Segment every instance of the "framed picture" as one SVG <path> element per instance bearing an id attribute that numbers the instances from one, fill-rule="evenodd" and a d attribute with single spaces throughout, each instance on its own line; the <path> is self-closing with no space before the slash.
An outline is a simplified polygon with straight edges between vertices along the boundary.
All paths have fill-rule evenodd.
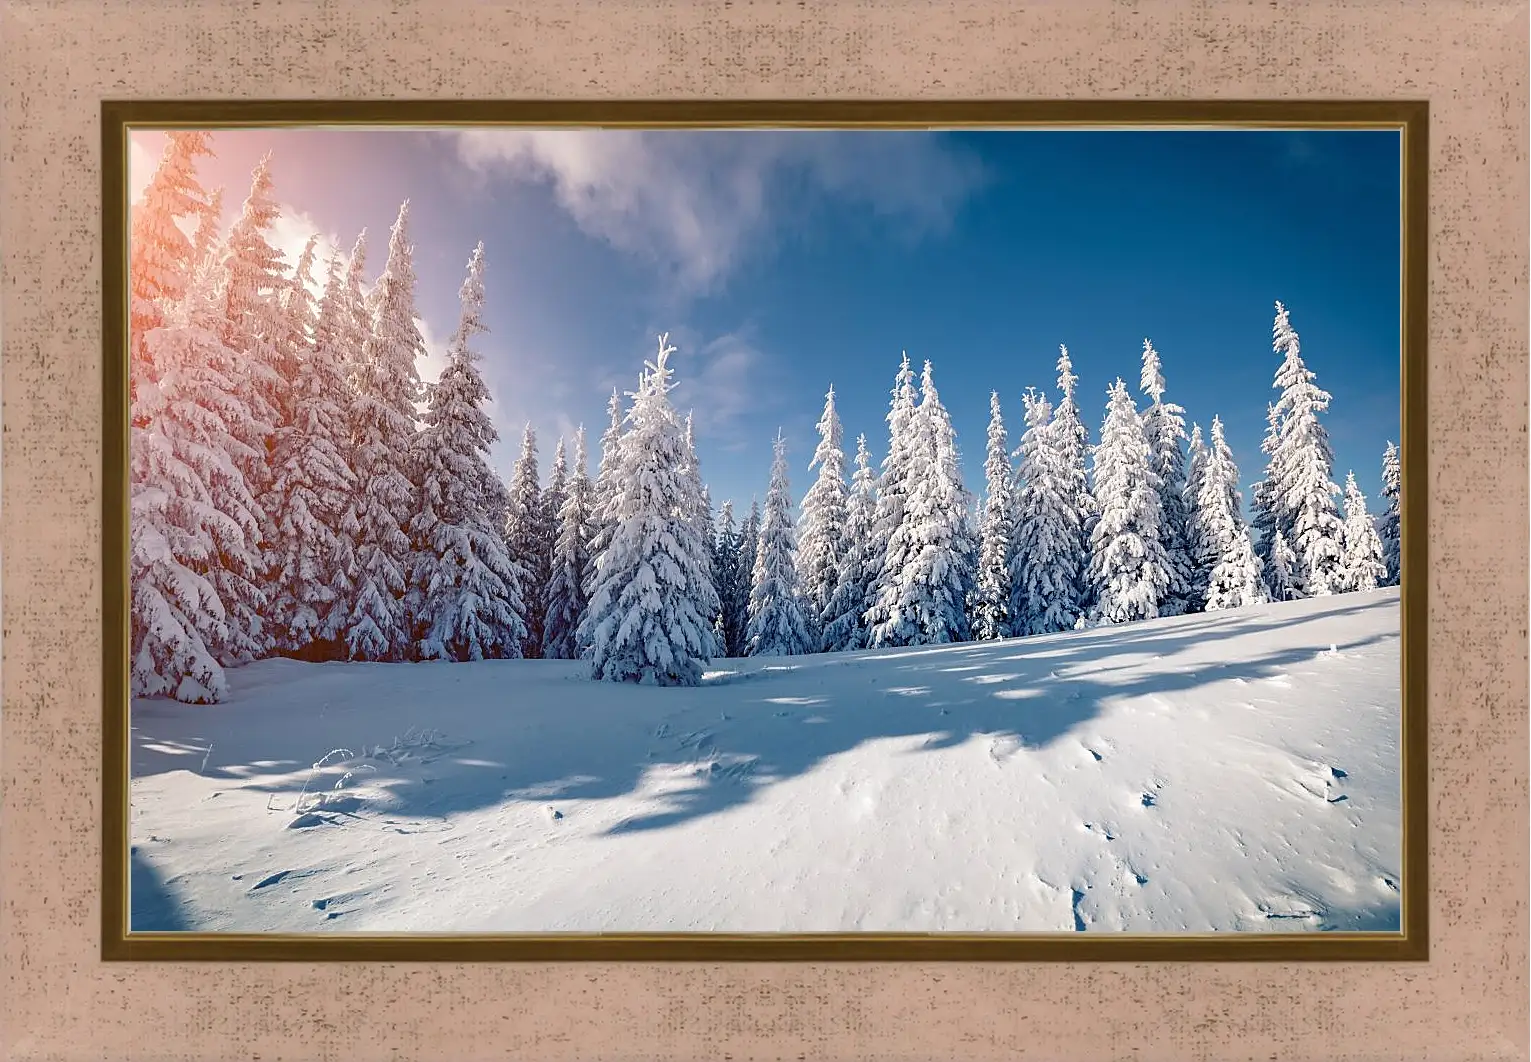
<path id="1" fill-rule="evenodd" d="M 102 952 L 107 959 L 667 960 L 1425 959 L 1427 940 L 1425 405 L 1427 105 L 1420 103 L 242 102 L 108 102 L 102 106 L 105 570 Z"/>

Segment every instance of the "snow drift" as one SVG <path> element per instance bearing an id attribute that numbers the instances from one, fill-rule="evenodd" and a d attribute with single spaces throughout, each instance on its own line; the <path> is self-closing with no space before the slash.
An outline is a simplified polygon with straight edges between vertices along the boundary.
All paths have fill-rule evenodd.
<path id="1" fill-rule="evenodd" d="M 529 660 L 394 665 L 262 661 L 237 670 L 228 703 L 207 706 L 138 700 L 132 712 L 132 929 L 254 932 L 851 931 L 1238 931 L 1397 930 L 1400 910 L 1400 643 L 1398 590 L 1389 589 L 1026 639 L 787 658 L 718 661 L 699 687 L 670 689 L 592 682 L 581 662 Z"/>

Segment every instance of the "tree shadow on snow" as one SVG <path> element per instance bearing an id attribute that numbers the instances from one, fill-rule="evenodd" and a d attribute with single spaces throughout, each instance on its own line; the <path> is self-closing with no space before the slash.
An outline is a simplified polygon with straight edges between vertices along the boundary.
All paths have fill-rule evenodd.
<path id="1" fill-rule="evenodd" d="M 536 661 L 458 665 L 369 665 L 396 669 L 399 704 L 414 696 L 431 709 L 413 722 L 473 742 L 470 748 L 428 750 L 399 764 L 374 759 L 363 781 L 389 789 L 392 804 L 375 818 L 395 832 L 415 832 L 452 816 L 520 801 L 560 808 L 573 823 L 581 813 L 579 802 L 639 796 L 642 811 L 598 832 L 618 835 L 673 827 L 744 804 L 761 788 L 805 774 L 827 759 L 875 741 L 900 740 L 910 755 L 957 745 L 979 735 L 1010 739 L 1019 747 L 1037 749 L 1065 739 L 1100 716 L 1107 702 L 1119 698 L 1180 695 L 1212 682 L 1271 679 L 1332 649 L 1328 643 L 1279 650 L 1210 665 L 1175 658 L 1219 641 L 1307 622 L 1307 617 L 1229 616 L 1005 641 L 760 660 L 718 660 L 698 689 L 660 689 L 592 683 L 577 663 Z M 296 797 L 294 748 L 313 758 L 336 746 L 337 735 L 385 745 L 397 715 L 370 720 L 364 703 L 340 723 L 296 712 L 281 735 L 259 720 L 240 719 L 242 766 L 215 762 L 202 771 L 244 788 Z M 143 734 L 135 728 L 134 778 L 179 768 L 196 769 L 202 745 Z M 160 704 L 141 720 L 156 731 L 171 731 L 176 718 L 195 728 L 198 711 Z M 1396 596 L 1329 609 L 1315 620 L 1399 608 Z M 464 682 L 462 696 L 453 696 L 457 668 L 487 669 L 496 681 Z M 468 691 L 489 689 L 504 697 L 503 711 L 489 709 Z M 1399 637 L 1392 631 L 1334 647 L 1342 652 Z M 340 698 L 347 673 L 337 668 L 322 676 Z M 314 826 L 346 824 L 343 817 L 315 819 Z M 217 708 L 238 716 L 238 701 Z M 1161 661 L 1142 670 L 1142 656 Z M 328 667 L 279 662 L 280 667 Z"/>
<path id="2" fill-rule="evenodd" d="M 939 661 L 907 665 L 900 673 L 909 677 L 890 682 L 874 667 L 846 665 L 865 674 L 863 692 L 802 698 L 813 703 L 780 707 L 770 714 L 782 728 L 796 726 L 808 732 L 800 743 L 769 740 L 761 724 L 746 729 L 717 737 L 717 748 L 735 756 L 752 756 L 754 783 L 768 784 L 808 772 L 825 758 L 875 740 L 924 738 L 907 755 L 950 748 L 979 736 L 1013 740 L 1015 748 L 1039 749 L 1064 739 L 1100 716 L 1107 700 L 1160 695 L 1171 698 L 1213 681 L 1274 679 L 1331 649 L 1329 645 L 1281 650 L 1234 663 L 1111 680 L 1065 663 L 1079 653 L 1068 649 L 1036 658 L 1015 651 L 1020 642 L 903 652 L 935 655 Z M 660 829 L 725 810 L 750 799 L 752 785 L 714 783 L 670 795 L 667 809 L 622 822 L 614 832 Z M 1156 656 L 1168 658 L 1187 648 L 1205 645 L 1208 638 L 1200 633 L 1141 640 Z M 1334 646 L 1342 653 L 1386 640 L 1394 635 L 1378 635 Z M 840 686 L 842 680 L 826 676 L 826 685 Z M 752 705 L 751 720 L 760 719 Z"/>
<path id="3" fill-rule="evenodd" d="M 193 928 L 182 909 L 182 902 L 171 891 L 161 876 L 143 857 L 135 845 L 130 850 L 129 906 L 129 929 L 134 932 L 187 932 Z"/>

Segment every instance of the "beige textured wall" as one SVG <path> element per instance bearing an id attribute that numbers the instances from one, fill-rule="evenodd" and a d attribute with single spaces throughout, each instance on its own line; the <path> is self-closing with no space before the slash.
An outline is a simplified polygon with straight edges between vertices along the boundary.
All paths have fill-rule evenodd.
<path id="1" fill-rule="evenodd" d="M 3 389 L 4 783 L 0 841 L 0 1046 L 6 1059 L 549 1059 L 597 1058 L 1162 1059 L 1522 1059 L 1527 1057 L 1527 4 L 1502 0 L 1361 0 L 1306 3 L 1078 0 L 1029 5 L 1000 0 L 680 3 L 549 0 L 243 4 L 224 0 L 3 0 Z M 98 963 L 99 611 L 99 261 L 98 102 L 101 97 L 390 97 L 1103 97 L 1426 97 L 1432 102 L 1431 351 L 1432 962 L 1408 966 L 468 966 L 110 965 Z"/>

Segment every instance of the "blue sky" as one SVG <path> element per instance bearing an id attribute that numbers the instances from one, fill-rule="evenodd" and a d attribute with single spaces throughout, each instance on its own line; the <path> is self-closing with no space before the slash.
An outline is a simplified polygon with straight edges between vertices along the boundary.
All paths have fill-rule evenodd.
<path id="1" fill-rule="evenodd" d="M 1053 387 L 1058 343 L 1069 345 L 1092 434 L 1098 429 L 1108 385 L 1120 375 L 1136 390 L 1142 340 L 1150 337 L 1163 358 L 1168 396 L 1205 427 L 1220 414 L 1246 485 L 1261 474 L 1259 447 L 1277 359 L 1269 347 L 1274 301 L 1287 303 L 1309 366 L 1335 398 L 1327 422 L 1336 450 L 1336 481 L 1352 467 L 1376 509 L 1383 445 L 1399 437 L 1399 135 L 1380 131 L 1110 131 L 838 132 L 536 131 L 499 129 L 466 132 L 265 130 L 219 132 L 199 170 L 207 186 L 224 185 L 226 215 L 236 215 L 254 162 L 269 149 L 276 196 L 285 208 L 275 239 L 293 258 L 310 231 L 348 248 L 360 228 L 370 230 L 369 279 L 383 268 L 388 231 L 402 199 L 410 198 L 420 314 L 433 353 L 423 373 L 432 376 L 457 318 L 457 294 L 473 244 L 485 241 L 488 334 L 478 341 L 502 436 L 493 460 L 507 475 L 527 421 L 537 427 L 545 468 L 557 437 L 583 421 L 595 446 L 612 386 L 629 389 L 661 330 L 677 345 L 678 402 L 696 411 L 701 462 L 715 500 L 763 497 L 777 427 L 788 437 L 794 498 L 804 494 L 824 390 L 835 385 L 850 450 L 863 431 L 877 460 L 886 448 L 883 415 L 901 351 L 934 364 L 937 385 L 954 418 L 970 488 L 980 490 L 989 391 L 997 388 L 1017 442 L 1025 388 Z M 162 136 L 134 133 L 129 179 L 136 196 L 158 157 Z"/>

